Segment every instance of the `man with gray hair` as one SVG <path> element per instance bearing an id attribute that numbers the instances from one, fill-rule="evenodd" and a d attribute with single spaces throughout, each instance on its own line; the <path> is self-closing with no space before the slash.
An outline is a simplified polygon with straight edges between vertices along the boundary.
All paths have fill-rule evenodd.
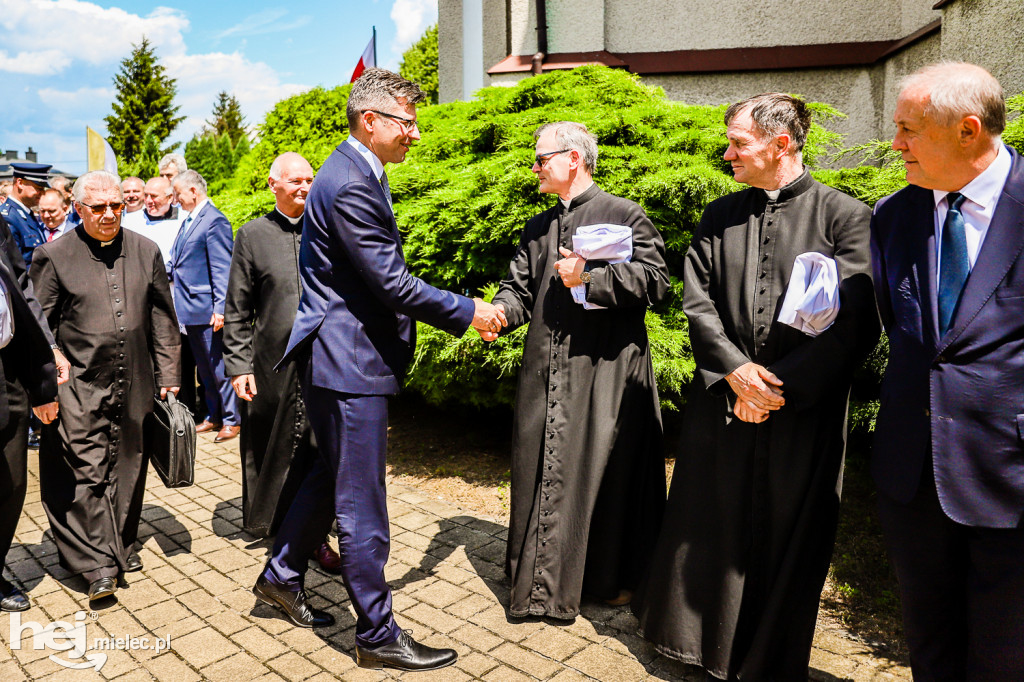
<path id="1" fill-rule="evenodd" d="M 240 418 L 237 407 L 237 398 L 224 369 L 222 331 L 233 244 L 232 226 L 226 217 L 208 200 L 206 182 L 196 170 L 185 170 L 174 179 L 173 187 L 180 206 L 187 213 L 173 244 L 170 257 L 174 302 L 179 321 L 184 327 L 203 389 L 208 413 L 196 429 L 198 434 L 216 430 L 215 442 L 224 442 L 237 436 L 240 431 Z"/>
<path id="2" fill-rule="evenodd" d="M 188 169 L 185 158 L 181 154 L 172 153 L 164 155 L 159 161 L 158 166 L 159 176 L 165 179 L 172 184 L 177 176 Z"/>
<path id="3" fill-rule="evenodd" d="M 142 569 L 136 545 L 149 459 L 143 445 L 143 419 L 152 409 L 154 396 L 178 391 L 179 333 L 162 258 L 155 243 L 119 227 L 123 204 L 119 178 L 105 171 L 92 171 L 78 178 L 72 192 L 84 224 L 62 238 L 40 245 L 36 250 L 30 272 L 36 294 L 52 333 L 71 364 L 70 380 L 59 387 L 60 421 L 44 426 L 39 460 L 40 492 L 63 568 L 86 579 L 90 601 L 113 595 L 122 574 Z"/>
<path id="4" fill-rule="evenodd" d="M 811 123 L 811 112 L 801 100 L 781 93 L 765 93 L 732 105 L 725 113 L 728 145 L 724 158 L 746 188 L 708 204 L 685 257 L 683 301 L 696 368 L 688 396 L 681 440 L 662 529 L 648 578 L 633 604 L 642 632 L 663 654 L 702 667 L 714 678 L 753 680 L 806 680 L 820 594 L 827 573 L 836 532 L 846 436 L 847 406 L 853 371 L 877 341 L 879 331 L 870 278 L 869 211 L 865 205 L 814 180 L 803 165 L 802 151 Z M 789 305 L 794 301 L 813 300 L 816 305 Z"/>
<path id="5" fill-rule="evenodd" d="M 510 615 L 518 617 L 539 616 L 570 620 L 578 616 L 582 594 L 615 605 L 626 605 L 641 579 L 654 545 L 666 496 L 660 408 L 645 322 L 646 309 L 664 299 L 669 285 L 663 238 L 638 204 L 603 191 L 592 181 L 598 155 L 597 139 L 580 123 L 561 121 L 538 128 L 533 167 L 542 193 L 556 194 L 555 205 L 527 221 L 508 274 L 492 302 L 507 315 L 508 331 L 529 323 L 516 397 L 511 474 L 511 516 L 507 547 L 506 573 L 511 577 Z"/>
<path id="6" fill-rule="evenodd" d="M 1024 675 L 1024 367 L 1024 160 L 999 139 L 1007 120 L 1002 88 L 995 78 L 981 67 L 962 62 L 927 66 L 904 80 L 896 105 L 893 147 L 904 159 L 909 186 L 877 203 L 871 224 L 875 290 L 890 349 L 875 432 L 871 469 L 878 489 L 879 516 L 900 587 L 904 626 L 915 680 L 1024 680 Z"/>

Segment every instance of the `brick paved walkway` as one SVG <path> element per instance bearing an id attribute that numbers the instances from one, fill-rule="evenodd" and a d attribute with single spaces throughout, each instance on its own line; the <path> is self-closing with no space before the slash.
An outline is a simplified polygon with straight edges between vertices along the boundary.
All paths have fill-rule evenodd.
<path id="1" fill-rule="evenodd" d="M 382 680 L 399 675 L 358 669 L 353 660 L 354 617 L 340 581 L 311 568 L 306 582 L 314 605 L 330 610 L 339 620 L 332 629 L 312 631 L 291 626 L 270 607 L 258 605 L 250 590 L 265 560 L 267 545 L 240 531 L 240 467 L 236 444 L 221 447 L 202 435 L 195 486 L 178 490 L 166 490 L 151 472 L 141 528 L 143 571 L 127 575 L 127 586 L 97 612 L 90 612 L 82 581 L 61 570 L 39 498 L 34 452 L 31 461 L 28 499 L 8 565 L 16 580 L 28 590 L 34 608 L 21 614 L 21 648 L 12 647 L 9 614 L 0 615 L 0 682 L 24 679 L 69 680 L 95 679 L 180 681 L 315 680 Z M 437 672 L 400 675 L 419 681 L 481 679 L 493 682 L 525 680 L 698 680 L 694 670 L 659 655 L 635 634 L 636 620 L 625 610 L 589 604 L 572 625 L 509 620 L 504 612 L 508 593 L 502 569 L 506 528 L 497 522 L 466 513 L 411 489 L 391 484 L 389 502 L 393 540 L 388 571 L 400 626 L 414 629 L 416 638 L 429 644 L 455 647 L 461 655 L 456 665 Z M 819 629 L 812 661 L 814 680 L 909 680 L 909 673 L 841 632 Z M 68 669 L 50 658 L 59 658 L 69 665 L 84 662 L 52 647 L 35 650 L 29 621 L 45 625 L 59 620 L 84 627 L 89 649 L 96 638 L 152 638 L 170 638 L 168 650 L 106 650 L 101 671 Z M 55 643 L 68 650 L 72 645 L 58 636 Z"/>

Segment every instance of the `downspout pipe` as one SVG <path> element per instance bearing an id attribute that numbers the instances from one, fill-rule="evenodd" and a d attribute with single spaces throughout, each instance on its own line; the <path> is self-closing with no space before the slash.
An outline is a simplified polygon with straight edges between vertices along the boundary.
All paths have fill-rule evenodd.
<path id="1" fill-rule="evenodd" d="M 534 75 L 538 75 L 542 73 L 543 69 L 543 63 L 546 57 L 548 50 L 548 36 L 547 32 L 548 28 L 546 18 L 546 0 L 536 0 L 537 26 L 537 38 L 538 52 L 532 57 L 532 66 L 531 70 Z"/>

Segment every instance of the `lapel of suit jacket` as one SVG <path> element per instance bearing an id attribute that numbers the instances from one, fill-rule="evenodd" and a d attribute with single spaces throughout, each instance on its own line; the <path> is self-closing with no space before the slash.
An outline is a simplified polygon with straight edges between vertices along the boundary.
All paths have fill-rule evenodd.
<path id="1" fill-rule="evenodd" d="M 192 220 L 186 233 L 182 235 L 179 247 L 175 255 L 176 261 L 179 260 L 184 249 L 185 244 L 191 236 L 211 205 L 210 203 L 207 203 Z"/>
<path id="2" fill-rule="evenodd" d="M 912 186 L 906 189 L 909 204 L 901 217 L 905 219 L 905 223 L 895 225 L 893 229 L 899 232 L 905 232 L 905 237 L 899 241 L 907 245 L 902 257 L 908 261 L 907 265 L 909 270 L 913 275 L 921 318 L 922 343 L 934 347 L 938 340 L 938 319 L 936 285 L 936 248 L 934 224 L 934 204 L 931 191 Z"/>
<path id="3" fill-rule="evenodd" d="M 1011 170 L 997 203 L 995 211 L 974 265 L 970 272 L 949 330 L 940 343 L 940 352 L 959 336 L 976 316 L 1024 250 L 1024 162 L 1016 152 L 1011 151 L 1012 161 Z"/>
<path id="4" fill-rule="evenodd" d="M 386 197 L 381 181 L 377 179 L 372 169 L 367 161 L 346 141 L 339 145 L 339 150 L 354 163 L 363 172 L 367 179 L 367 183 L 379 199 L 380 203 L 386 208 L 386 211 L 390 218 L 391 227 L 393 231 L 398 232 L 397 225 L 393 211 Z"/>

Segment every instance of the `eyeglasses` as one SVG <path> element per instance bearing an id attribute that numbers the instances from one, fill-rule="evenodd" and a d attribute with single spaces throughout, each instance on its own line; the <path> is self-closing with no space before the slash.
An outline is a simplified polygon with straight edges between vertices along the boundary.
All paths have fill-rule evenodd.
<path id="1" fill-rule="evenodd" d="M 121 213 L 124 207 L 124 202 L 117 202 L 106 204 L 91 205 L 79 202 L 81 205 L 89 209 L 94 216 L 100 217 L 106 214 L 108 209 L 114 214 L 116 215 Z"/>
<path id="2" fill-rule="evenodd" d="M 407 134 L 418 128 L 417 121 L 414 119 L 409 119 L 392 114 L 376 110 L 366 110 L 371 112 L 391 119 L 399 123 L 400 126 Z"/>
<path id="3" fill-rule="evenodd" d="M 543 168 L 546 162 L 551 158 L 556 155 L 567 152 L 572 151 L 571 149 L 565 149 L 535 155 L 535 165 Z"/>

